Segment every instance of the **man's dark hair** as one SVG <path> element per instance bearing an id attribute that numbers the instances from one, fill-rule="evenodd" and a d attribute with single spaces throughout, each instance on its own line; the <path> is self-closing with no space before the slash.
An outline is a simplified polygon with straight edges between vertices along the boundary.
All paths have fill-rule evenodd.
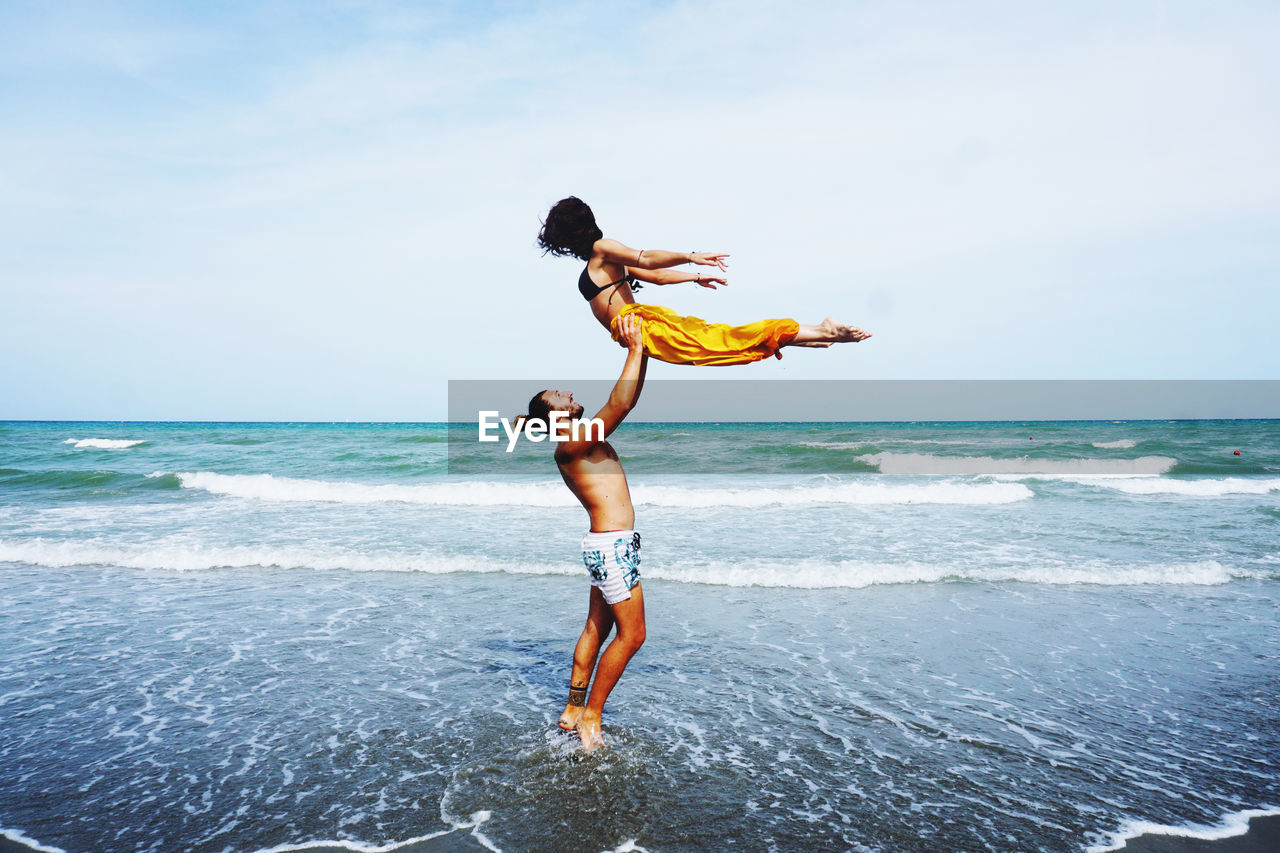
<path id="1" fill-rule="evenodd" d="M 528 412 L 526 416 L 527 420 L 538 420 L 542 421 L 544 425 L 548 424 L 550 419 L 550 407 L 545 398 L 547 391 L 545 390 L 537 393 L 530 399 L 528 407 Z"/>
<path id="2" fill-rule="evenodd" d="M 574 256 L 588 261 L 592 255 L 595 241 L 603 238 L 603 233 L 597 225 L 593 213 L 588 205 L 576 197 L 570 196 L 559 201 L 551 208 L 538 236 L 538 244 L 543 250 L 543 254 L 551 253 L 556 256 Z"/>
<path id="3" fill-rule="evenodd" d="M 550 408 L 545 398 L 548 391 L 544 390 L 534 395 L 529 401 L 527 413 L 518 416 L 513 426 L 514 431 L 520 431 L 524 429 L 527 421 L 541 422 L 543 428 L 550 429 Z"/>

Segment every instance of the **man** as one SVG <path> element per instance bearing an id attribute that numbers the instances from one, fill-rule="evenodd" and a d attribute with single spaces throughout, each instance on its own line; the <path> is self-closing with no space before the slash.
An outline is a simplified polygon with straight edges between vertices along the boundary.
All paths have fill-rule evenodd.
<path id="1" fill-rule="evenodd" d="M 584 748 L 589 751 L 602 744 L 601 721 L 604 704 L 627 664 L 645 640 L 645 615 L 639 574 L 640 536 L 633 530 L 635 516 L 624 471 L 607 438 L 635 406 L 643 386 L 648 356 L 644 353 L 640 318 L 628 315 L 619 324 L 619 341 L 629 352 L 620 377 L 596 419 L 603 423 L 603 435 L 596 425 L 579 423 L 576 430 L 571 424 L 581 419 L 584 409 L 565 391 L 543 391 L 530 400 L 528 418 L 550 423 L 552 411 L 567 413 L 570 425 L 563 425 L 556 437 L 554 458 L 564 481 L 590 515 L 590 530 L 583 539 L 583 558 L 591 583 L 588 620 L 575 648 L 568 703 L 558 723 L 562 729 L 578 732 Z M 616 625 L 617 634 L 597 660 L 601 644 Z"/>

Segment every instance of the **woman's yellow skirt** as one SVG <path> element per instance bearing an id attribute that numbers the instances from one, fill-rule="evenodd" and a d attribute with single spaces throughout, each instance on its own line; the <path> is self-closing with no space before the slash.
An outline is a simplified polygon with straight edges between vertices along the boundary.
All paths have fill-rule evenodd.
<path id="1" fill-rule="evenodd" d="M 652 357 L 669 363 L 705 366 L 720 366 L 750 363 L 772 356 L 781 357 L 779 349 L 791 341 L 800 330 L 797 321 L 790 319 L 769 319 L 738 326 L 723 324 L 709 324 L 697 317 L 679 315 L 664 306 L 644 304 L 630 304 L 625 306 L 611 322 L 610 330 L 615 340 L 619 340 L 618 323 L 622 316 L 635 313 L 643 320 L 642 333 L 646 352 Z"/>

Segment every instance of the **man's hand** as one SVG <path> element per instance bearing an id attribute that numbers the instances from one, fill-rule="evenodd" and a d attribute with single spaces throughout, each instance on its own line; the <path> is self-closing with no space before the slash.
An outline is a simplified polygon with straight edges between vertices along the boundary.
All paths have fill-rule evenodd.
<path id="1" fill-rule="evenodd" d="M 634 353 L 643 353 L 642 319 L 634 314 L 627 314 L 620 319 L 618 331 L 620 345 L 625 347 Z"/>
<path id="2" fill-rule="evenodd" d="M 689 262 L 694 264 L 701 265 L 716 266 L 723 271 L 727 269 L 727 264 L 724 259 L 730 256 L 728 253 L 716 252 L 708 253 L 691 253 Z"/>

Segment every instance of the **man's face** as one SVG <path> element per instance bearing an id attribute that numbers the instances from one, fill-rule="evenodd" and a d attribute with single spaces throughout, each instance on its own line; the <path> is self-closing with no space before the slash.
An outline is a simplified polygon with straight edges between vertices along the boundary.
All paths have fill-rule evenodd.
<path id="1" fill-rule="evenodd" d="M 574 400 L 571 392 L 560 390 L 553 390 L 545 393 L 544 398 L 550 410 L 567 412 L 571 418 L 579 418 L 583 414 L 584 408 Z"/>

